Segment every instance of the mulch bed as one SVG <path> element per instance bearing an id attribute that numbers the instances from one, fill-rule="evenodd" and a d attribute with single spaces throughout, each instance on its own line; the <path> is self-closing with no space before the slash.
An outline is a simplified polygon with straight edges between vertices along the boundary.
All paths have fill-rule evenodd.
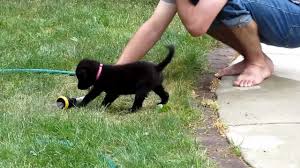
<path id="1" fill-rule="evenodd" d="M 248 168 L 249 166 L 244 162 L 242 158 L 233 153 L 232 147 L 229 143 L 225 136 L 220 133 L 220 128 L 216 126 L 216 121 L 218 121 L 218 114 L 215 110 L 210 107 L 201 106 L 201 110 L 203 111 L 203 121 L 201 127 L 195 130 L 195 133 L 198 141 L 200 141 L 202 145 L 206 150 L 209 157 L 217 163 L 218 167 L 223 168 Z M 219 69 L 223 68 L 227 66 L 238 56 L 237 52 L 225 45 L 222 44 L 213 51 L 208 54 L 208 60 L 210 65 L 211 73 L 204 74 L 199 77 L 198 87 L 196 93 L 200 102 L 205 99 L 216 100 L 217 98 L 214 87 L 217 87 L 218 79 L 214 78 L 214 73 Z"/>

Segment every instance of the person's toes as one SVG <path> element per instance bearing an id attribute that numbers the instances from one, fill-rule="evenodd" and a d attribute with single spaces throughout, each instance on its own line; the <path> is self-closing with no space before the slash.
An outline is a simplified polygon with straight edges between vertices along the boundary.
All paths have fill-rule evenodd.
<path id="1" fill-rule="evenodd" d="M 241 84 L 242 79 L 241 81 L 238 77 L 234 82 L 234 86 L 240 86 Z"/>
<path id="2" fill-rule="evenodd" d="M 254 84 L 253 80 L 249 79 L 251 80 L 244 79 L 246 78 L 243 76 L 241 76 L 237 78 L 234 82 L 234 86 L 241 87 L 250 87 L 254 85 Z"/>
<path id="3" fill-rule="evenodd" d="M 248 80 L 243 80 L 241 83 L 242 88 L 243 87 L 247 87 L 247 84 Z"/>
<path id="4" fill-rule="evenodd" d="M 245 80 L 243 80 L 241 81 L 239 86 L 241 87 L 245 87 Z"/>
<path id="5" fill-rule="evenodd" d="M 236 79 L 238 80 L 234 81 L 234 86 L 243 87 L 251 87 L 255 85 L 256 85 L 254 80 L 248 79 L 250 80 L 242 79 Z"/>
<path id="6" fill-rule="evenodd" d="M 260 84 L 262 81 L 259 82 L 255 80 L 253 80 L 252 85 L 253 86 Z"/>
<path id="7" fill-rule="evenodd" d="M 246 85 L 246 87 L 251 87 L 253 84 L 252 80 L 247 80 Z"/>
<path id="8" fill-rule="evenodd" d="M 240 80 L 238 84 L 237 85 L 237 86 L 241 87 L 245 86 L 243 85 L 244 81 L 245 80 Z"/>

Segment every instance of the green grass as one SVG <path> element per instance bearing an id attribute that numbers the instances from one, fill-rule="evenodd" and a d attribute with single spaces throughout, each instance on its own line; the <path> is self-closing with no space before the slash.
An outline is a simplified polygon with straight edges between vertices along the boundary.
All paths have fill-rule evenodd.
<path id="1" fill-rule="evenodd" d="M 164 58 L 167 52 L 163 45 L 170 44 L 176 44 L 176 56 L 171 64 L 165 70 L 166 78 L 165 85 L 170 94 L 169 109 L 160 112 L 155 105 L 159 100 L 158 96 L 151 93 L 145 102 L 143 109 L 133 114 L 126 113 L 133 101 L 133 96 L 124 96 L 116 101 L 109 109 L 104 109 L 99 106 L 103 95 L 84 108 L 65 111 L 59 110 L 53 105 L 57 97 L 61 95 L 74 96 L 81 96 L 87 93 L 76 88 L 76 81 L 74 77 L 39 74 L 0 74 L 0 167 L 108 167 L 108 162 L 104 157 L 110 158 L 120 167 L 213 167 L 213 163 L 206 157 L 205 152 L 195 141 L 187 125 L 201 120 L 201 111 L 194 109 L 191 105 L 192 98 L 191 93 L 199 74 L 205 72 L 207 65 L 205 55 L 214 45 L 214 41 L 207 37 L 193 38 L 188 35 L 177 17 L 157 45 L 144 58 L 157 63 Z M 79 61 L 86 57 L 96 59 L 104 63 L 115 63 L 127 42 L 140 25 L 148 18 L 155 7 L 155 3 L 144 0 L 123 0 L 119 2 L 99 0 L 78 1 L 70 0 L 38 0 L 22 1 L 12 0 L 8 1 L 0 0 L 0 68 L 46 68 L 66 70 L 73 70 Z"/>
<path id="2" fill-rule="evenodd" d="M 236 155 L 237 157 L 241 157 L 242 155 L 240 146 L 231 145 L 230 148 L 232 153 Z"/>

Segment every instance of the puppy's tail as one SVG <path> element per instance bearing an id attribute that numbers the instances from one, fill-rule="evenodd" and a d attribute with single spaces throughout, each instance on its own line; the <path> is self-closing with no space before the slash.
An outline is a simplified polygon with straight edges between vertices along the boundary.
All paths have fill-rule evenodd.
<path id="1" fill-rule="evenodd" d="M 168 45 L 170 46 L 165 46 L 168 48 L 169 52 L 166 58 L 160 63 L 156 66 L 157 71 L 159 71 L 159 72 L 163 70 L 171 61 L 174 55 L 175 51 L 175 47 L 172 45 Z"/>

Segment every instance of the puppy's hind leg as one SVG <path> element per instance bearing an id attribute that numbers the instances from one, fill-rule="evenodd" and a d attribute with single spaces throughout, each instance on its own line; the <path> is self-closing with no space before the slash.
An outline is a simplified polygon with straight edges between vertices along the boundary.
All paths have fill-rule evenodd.
<path id="1" fill-rule="evenodd" d="M 109 107 L 119 96 L 120 95 L 107 93 L 103 101 L 102 102 L 102 106 Z"/>
<path id="2" fill-rule="evenodd" d="M 167 103 L 169 99 L 169 96 L 168 92 L 165 91 L 163 86 L 161 85 L 158 86 L 152 90 L 161 98 L 161 102 L 157 104 L 165 104 Z"/>

